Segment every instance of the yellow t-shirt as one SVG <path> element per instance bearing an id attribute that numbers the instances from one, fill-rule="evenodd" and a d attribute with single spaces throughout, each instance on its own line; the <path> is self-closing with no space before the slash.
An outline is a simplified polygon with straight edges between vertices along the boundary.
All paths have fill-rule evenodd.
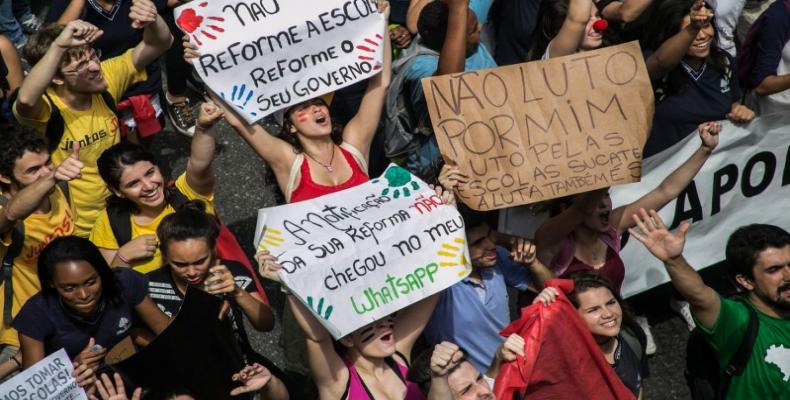
<path id="1" fill-rule="evenodd" d="M 113 250 L 117 250 L 119 247 L 111 227 L 109 217 L 106 209 L 100 213 L 100 214 L 90 234 L 90 240 L 98 247 Z M 156 230 L 164 217 L 176 211 L 168 204 L 160 214 L 148 224 L 142 225 L 137 223 L 132 215 L 131 217 L 131 239 L 147 234 L 151 234 L 156 235 Z M 197 193 L 187 184 L 186 175 L 182 174 L 176 179 L 175 187 L 190 200 L 203 200 L 206 204 L 206 212 L 214 214 L 213 195 L 204 196 Z M 147 273 L 159 269 L 163 263 L 160 250 L 157 248 L 154 254 L 151 258 L 133 261 L 131 267 L 136 271 L 143 273 Z"/>
<path id="2" fill-rule="evenodd" d="M 103 100 L 100 93 L 92 94 L 92 108 L 84 111 L 74 110 L 64 104 L 51 87 L 46 91 L 59 110 L 64 120 L 64 134 L 52 156 L 53 162 L 57 165 L 70 155 L 75 140 L 80 143 L 80 159 L 85 165 L 80 179 L 69 182 L 71 202 L 76 214 L 76 226 L 74 232 L 76 236 L 87 237 L 96 219 L 103 208 L 109 192 L 100 176 L 96 165 L 99 157 L 105 150 L 120 141 L 119 120 Z M 130 85 L 147 80 L 146 69 L 136 70 L 132 61 L 132 48 L 120 56 L 102 62 L 101 66 L 104 77 L 108 84 L 108 91 L 117 103 Z M 13 114 L 20 123 L 43 133 L 51 114 L 51 105 L 43 95 L 43 105 L 40 114 L 32 118 L 21 117 L 16 110 L 16 102 L 13 107 Z"/>
<path id="3" fill-rule="evenodd" d="M 12 315 L 14 318 L 26 301 L 40 291 L 40 284 L 37 273 L 37 265 L 38 257 L 46 245 L 58 237 L 71 235 L 74 229 L 74 215 L 68 204 L 64 193 L 57 187 L 49 197 L 51 208 L 50 213 L 34 213 L 23 220 L 24 226 L 25 240 L 20 255 L 15 258 L 12 270 L 12 286 L 13 290 Z M 16 330 L 4 325 L 0 322 L 0 343 L 20 347 Z M 4 257 L 11 242 L 11 235 L 9 231 L 0 242 L 0 248 Z M 4 284 L 0 280 L 0 311 L 4 306 Z"/>

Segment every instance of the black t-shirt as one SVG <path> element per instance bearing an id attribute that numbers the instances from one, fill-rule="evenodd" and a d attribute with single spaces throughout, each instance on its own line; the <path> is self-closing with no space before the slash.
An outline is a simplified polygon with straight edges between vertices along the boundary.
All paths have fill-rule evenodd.
<path id="1" fill-rule="evenodd" d="M 46 354 L 50 354 L 64 347 L 71 359 L 83 350 L 92 336 L 97 344 L 109 349 L 126 337 L 131 326 L 134 314 L 134 307 L 140 304 L 147 294 L 147 281 L 146 277 L 130 269 L 120 268 L 113 271 L 121 289 L 121 298 L 119 303 L 114 305 L 105 300 L 101 301 L 98 313 L 91 319 L 85 319 L 71 312 L 62 302 L 59 296 L 49 296 L 39 293 L 26 302 L 13 322 L 13 327 L 20 333 L 44 343 Z"/>
<path id="2" fill-rule="evenodd" d="M 617 338 L 618 343 L 614 353 L 614 363 L 612 367 L 625 385 L 636 395 L 638 395 L 642 380 L 642 363 L 636 353 L 626 342 L 622 335 L 618 335 Z"/>
<path id="3" fill-rule="evenodd" d="M 540 0 L 496 0 L 491 7 L 489 23 L 493 26 L 495 41 L 494 59 L 499 66 L 509 65 L 528 61 L 528 53 L 530 49 L 532 35 L 537 23 Z"/>
<path id="4" fill-rule="evenodd" d="M 183 294 L 178 290 L 173 280 L 169 266 L 165 266 L 157 270 L 148 273 L 148 293 L 154 302 L 170 319 L 178 313 L 184 298 Z M 241 264 L 233 261 L 221 260 L 220 264 L 226 266 L 232 275 L 237 286 L 249 293 L 258 292 L 250 271 Z M 230 317 L 233 321 L 233 328 L 240 346 L 245 353 L 250 354 L 252 350 L 242 323 L 243 313 L 237 303 L 230 298 L 231 310 Z"/>
<path id="5" fill-rule="evenodd" d="M 143 38 L 143 30 L 132 28 L 129 16 L 132 0 L 116 0 L 113 7 L 110 11 L 105 10 L 93 0 L 86 0 L 81 19 L 94 25 L 103 31 L 103 35 L 97 39 L 93 47 L 102 51 L 102 61 L 121 55 L 141 42 Z M 148 78 L 145 82 L 141 82 L 128 88 L 122 99 L 141 94 L 158 94 L 161 88 L 161 69 L 159 61 L 155 60 L 146 67 Z M 52 0 L 44 22 L 54 22 L 60 17 L 71 2 L 70 0 Z M 160 12 L 166 11 L 166 0 L 152 0 Z"/>
<path id="6" fill-rule="evenodd" d="M 697 72 L 683 62 L 675 68 L 681 68 L 686 78 L 686 85 L 677 93 L 666 95 L 663 90 L 660 82 L 654 82 L 656 104 L 652 130 L 644 148 L 644 158 L 658 153 L 670 147 L 696 131 L 698 125 L 704 122 L 722 120 L 731 109 L 733 103 L 741 100 L 741 90 L 738 84 L 735 60 L 727 55 L 729 63 L 728 74 L 724 75 L 711 64 L 706 62 Z"/>

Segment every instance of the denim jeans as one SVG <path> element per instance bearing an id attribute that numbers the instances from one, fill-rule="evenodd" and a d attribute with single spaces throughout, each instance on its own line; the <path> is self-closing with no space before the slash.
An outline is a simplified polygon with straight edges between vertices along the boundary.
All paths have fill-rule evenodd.
<path id="1" fill-rule="evenodd" d="M 12 0 L 0 0 L 0 33 L 8 38 L 15 46 L 19 47 L 26 42 L 26 38 L 23 33 L 21 27 L 14 14 Z M 29 9 L 29 3 L 28 5 L 28 11 Z"/>

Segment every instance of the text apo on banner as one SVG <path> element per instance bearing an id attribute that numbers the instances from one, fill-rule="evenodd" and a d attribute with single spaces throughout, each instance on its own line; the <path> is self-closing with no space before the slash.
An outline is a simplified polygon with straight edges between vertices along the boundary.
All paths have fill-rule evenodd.
<path id="1" fill-rule="evenodd" d="M 200 55 L 193 64 L 201 78 L 227 103 L 233 106 L 246 121 L 251 123 L 281 109 L 347 86 L 376 74 L 382 69 L 385 18 L 377 10 L 376 1 L 370 0 L 196 0 L 174 9 L 176 23 L 198 47 Z"/>
<path id="2" fill-rule="evenodd" d="M 64 349 L 60 349 L 0 385 L 0 398 L 5 399 L 67 400 L 89 400 L 82 388 L 78 386 L 76 380 L 72 375 L 73 367 L 72 363 Z"/>
<path id="3" fill-rule="evenodd" d="M 259 210 L 256 243 L 259 249 L 268 251 L 277 256 L 283 268 L 279 277 L 295 296 L 313 312 L 334 338 L 340 338 L 369 323 L 375 321 L 442 290 L 465 278 L 471 270 L 463 220 L 454 206 L 448 205 L 426 184 L 405 170 L 392 164 L 379 179 L 340 192 L 301 202 Z"/>
<path id="4" fill-rule="evenodd" d="M 690 222 L 691 226 L 686 236 L 684 255 L 691 265 L 700 269 L 724 260 L 727 240 L 738 227 L 755 223 L 772 224 L 790 230 L 790 215 L 787 211 L 790 197 L 790 145 L 787 140 L 790 116 L 773 115 L 755 119 L 746 127 L 723 122 L 719 145 L 690 184 L 677 199 L 658 212 L 673 231 L 683 222 Z M 700 147 L 699 135 L 691 134 L 685 140 L 643 161 L 642 181 L 638 183 L 615 187 L 610 191 L 614 207 L 632 202 L 659 185 L 662 180 Z M 626 266 L 623 295 L 630 296 L 667 282 L 669 278 L 662 263 L 650 254 L 640 242 L 628 237 L 620 254 Z"/>
<path id="5" fill-rule="evenodd" d="M 459 186 L 458 195 L 465 204 L 477 210 L 491 210 L 532 203 L 639 180 L 643 146 L 652 123 L 654 98 L 641 51 L 636 41 L 620 45 L 547 60 L 428 78 L 422 80 L 432 124 L 442 156 L 449 165 L 456 165 L 471 178 L 469 183 Z"/>

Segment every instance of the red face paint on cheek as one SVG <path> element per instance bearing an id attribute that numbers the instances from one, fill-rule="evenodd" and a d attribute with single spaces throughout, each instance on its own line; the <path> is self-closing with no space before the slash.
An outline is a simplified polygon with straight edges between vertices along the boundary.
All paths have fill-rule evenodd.
<path id="1" fill-rule="evenodd" d="M 305 122 L 307 121 L 309 117 L 306 112 L 298 112 L 297 115 L 297 120 L 300 122 Z"/>

